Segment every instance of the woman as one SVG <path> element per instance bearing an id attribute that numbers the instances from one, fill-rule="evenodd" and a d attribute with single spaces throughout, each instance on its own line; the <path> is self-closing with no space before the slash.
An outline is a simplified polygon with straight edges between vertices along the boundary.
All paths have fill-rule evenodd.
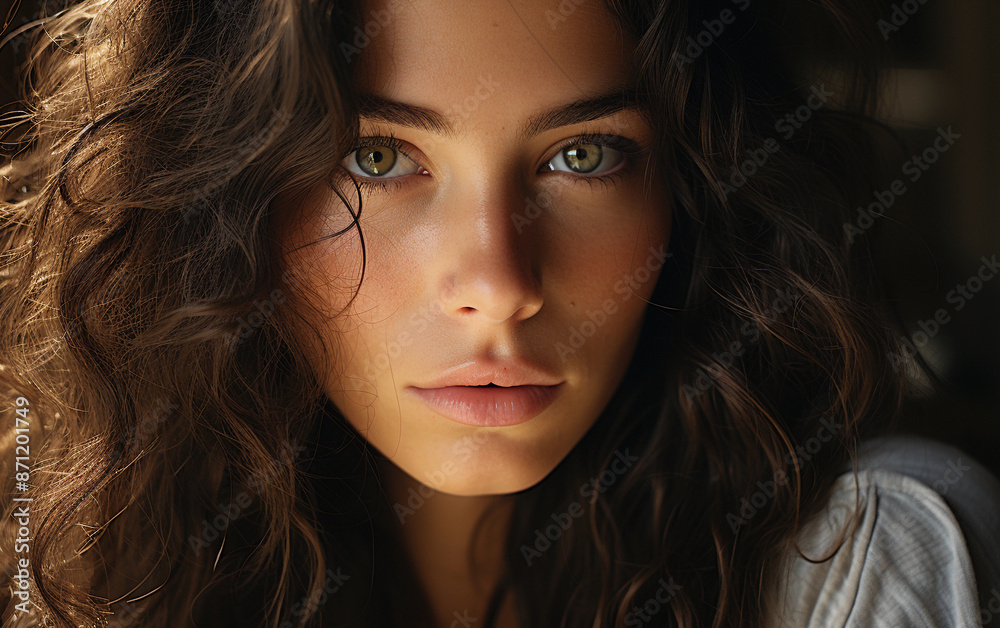
<path id="1" fill-rule="evenodd" d="M 163 2 L 88 0 L 50 19 L 32 54 L 35 146 L 5 168 L 2 376 L 20 402 L 31 447 L 29 488 L 8 490 L 31 500 L 29 577 L 13 577 L 6 618 L 65 626 L 95 625 L 109 610 L 118 626 L 755 626 L 797 621 L 804 609 L 784 575 L 803 573 L 792 546 L 832 536 L 806 527 L 849 492 L 856 516 L 843 517 L 846 544 L 878 510 L 862 499 L 880 478 L 844 484 L 861 442 L 890 429 L 907 382 L 886 356 L 901 353 L 877 303 L 864 238 L 845 228 L 881 181 L 885 138 L 874 121 L 878 31 L 857 2 L 826 0 L 822 15 L 855 47 L 855 72 L 839 82 L 803 79 L 781 46 L 780 5 L 772 2 L 375 2 L 267 1 Z M 951 608 L 956 623 L 978 607 L 969 578 L 946 590 L 905 590 L 907 608 Z M 929 540 L 967 569 L 970 556 L 943 500 L 924 494 L 946 528 Z M 842 598 L 851 585 L 829 580 L 818 593 Z M 902 501 L 898 508 L 917 521 L 928 509 Z"/>

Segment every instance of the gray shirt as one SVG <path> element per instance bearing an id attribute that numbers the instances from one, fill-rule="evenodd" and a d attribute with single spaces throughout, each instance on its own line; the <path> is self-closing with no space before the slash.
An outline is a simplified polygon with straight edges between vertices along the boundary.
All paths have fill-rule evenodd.
<path id="1" fill-rule="evenodd" d="M 841 473 L 824 508 L 804 524 L 797 538 L 799 550 L 814 561 L 834 553 L 827 562 L 810 563 L 793 549 L 785 553 L 777 605 L 764 625 L 770 628 L 801 627 L 898 628 L 921 627 L 1000 628 L 1000 480 L 962 451 L 945 444 L 911 436 L 892 436 L 868 441 L 861 447 L 857 483 L 853 471 Z M 857 489 L 860 517 L 857 527 L 851 530 Z M 844 543 L 834 552 L 843 536 Z"/>

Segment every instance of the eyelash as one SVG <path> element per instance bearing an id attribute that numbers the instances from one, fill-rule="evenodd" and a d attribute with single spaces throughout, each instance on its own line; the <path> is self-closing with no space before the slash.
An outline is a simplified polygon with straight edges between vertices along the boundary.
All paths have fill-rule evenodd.
<path id="1" fill-rule="evenodd" d="M 620 151 L 624 156 L 625 163 L 615 171 L 602 175 L 578 175 L 573 179 L 585 181 L 592 188 L 600 183 L 606 189 L 612 188 L 628 174 L 635 156 L 644 153 L 647 148 L 643 143 L 620 136 L 595 132 L 584 132 L 565 141 L 557 147 L 552 159 L 556 158 L 564 149 L 577 144 L 594 144 Z M 403 142 L 394 136 L 390 130 L 384 135 L 364 136 L 348 154 L 350 155 L 361 149 L 372 146 L 386 146 L 416 162 L 403 148 Z M 387 194 L 393 191 L 399 186 L 405 175 L 381 180 L 372 178 L 366 179 L 359 176 L 353 177 L 360 188 L 366 188 L 374 194 Z M 345 172 L 344 176 L 351 179 L 354 174 Z"/>
<path id="2" fill-rule="evenodd" d="M 358 144 L 347 154 L 350 155 L 363 148 L 371 146 L 386 146 L 404 155 L 408 158 L 416 162 L 403 148 L 403 143 L 389 131 L 386 136 L 369 136 L 361 138 Z M 366 179 L 358 176 L 354 177 L 361 188 L 366 188 L 377 194 L 387 193 L 396 189 L 400 184 L 398 180 L 403 177 L 395 177 L 381 180 L 373 179 Z M 347 177 L 351 177 L 354 173 L 348 173 Z"/>

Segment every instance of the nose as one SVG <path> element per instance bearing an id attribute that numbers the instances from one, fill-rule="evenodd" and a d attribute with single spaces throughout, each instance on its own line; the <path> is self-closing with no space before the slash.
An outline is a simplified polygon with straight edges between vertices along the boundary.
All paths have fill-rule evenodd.
<path id="1" fill-rule="evenodd" d="M 540 276 L 541 230 L 529 228 L 518 234 L 517 224 L 512 218 L 519 209 L 518 199 L 525 195 L 507 176 L 506 184 L 500 176 L 494 176 L 487 180 L 481 180 L 463 193 L 454 194 L 443 214 L 447 222 L 443 251 L 445 259 L 438 279 L 440 300 L 443 309 L 451 316 L 488 322 L 519 321 L 529 318 L 540 310 L 543 300 Z"/>

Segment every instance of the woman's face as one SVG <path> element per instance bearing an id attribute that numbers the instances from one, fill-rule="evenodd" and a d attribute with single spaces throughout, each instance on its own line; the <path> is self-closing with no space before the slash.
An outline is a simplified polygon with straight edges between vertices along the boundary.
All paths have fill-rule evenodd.
<path id="1" fill-rule="evenodd" d="M 354 41 L 333 42 L 358 69 L 358 91 L 373 97 L 360 118 L 361 138 L 394 136 L 400 145 L 369 139 L 342 162 L 361 183 L 366 271 L 357 298 L 345 309 L 361 274 L 362 248 L 357 229 L 317 242 L 351 223 L 347 209 L 325 182 L 309 191 L 303 203 L 276 198 L 276 232 L 287 249 L 311 243 L 287 256 L 288 267 L 299 280 L 284 308 L 302 302 L 321 311 L 322 345 L 303 328 L 295 328 L 328 395 L 359 433 L 403 471 L 432 488 L 455 495 L 505 494 L 526 489 L 541 481 L 584 436 L 615 391 L 634 352 L 646 306 L 666 256 L 671 218 L 667 192 L 648 148 L 654 135 L 638 111 L 617 95 L 633 86 L 628 56 L 632 44 L 598 2 L 447 0 L 372 1 Z M 457 367 L 472 365 L 501 374 L 515 376 L 499 383 L 559 384 L 555 388 L 462 388 L 427 392 Z M 508 365 L 519 360 L 539 371 L 521 378 Z M 357 208 L 357 195 L 349 181 L 341 185 Z M 586 132 L 599 137 L 573 140 Z"/>

